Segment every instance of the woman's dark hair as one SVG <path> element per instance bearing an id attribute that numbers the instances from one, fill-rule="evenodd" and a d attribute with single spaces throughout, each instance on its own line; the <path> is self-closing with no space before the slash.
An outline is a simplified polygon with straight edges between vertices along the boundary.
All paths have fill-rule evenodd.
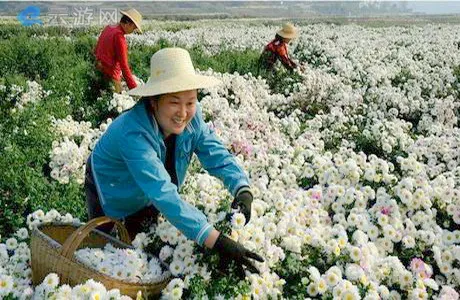
<path id="1" fill-rule="evenodd" d="M 283 36 L 282 38 L 278 33 L 275 35 L 275 39 L 278 40 L 283 40 Z"/>
<path id="2" fill-rule="evenodd" d="M 158 101 L 160 99 L 161 95 L 156 95 L 154 96 L 144 96 L 139 99 L 139 101 L 143 102 L 148 112 L 153 113 L 153 110 L 151 104 L 152 101 Z"/>
<path id="3" fill-rule="evenodd" d="M 153 100 L 158 101 L 163 94 L 159 94 L 161 95 L 149 96 L 142 96 L 139 101 L 149 101 Z"/>
<path id="4" fill-rule="evenodd" d="M 124 15 L 123 15 L 120 21 L 120 23 L 129 24 L 134 23 L 128 16 Z"/>

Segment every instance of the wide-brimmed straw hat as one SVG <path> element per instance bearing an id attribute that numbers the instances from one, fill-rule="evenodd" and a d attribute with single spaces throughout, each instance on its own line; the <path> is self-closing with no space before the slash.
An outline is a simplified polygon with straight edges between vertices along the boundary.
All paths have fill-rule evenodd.
<path id="1" fill-rule="evenodd" d="M 142 16 L 137 10 L 132 8 L 126 11 L 120 11 L 121 14 L 126 16 L 135 24 L 138 31 L 142 33 L 141 25 L 142 21 Z"/>
<path id="2" fill-rule="evenodd" d="M 288 38 L 291 39 L 297 37 L 298 33 L 297 34 L 297 29 L 290 23 L 285 23 L 284 25 L 283 23 L 282 29 L 277 32 L 277 34 L 284 38 Z"/>
<path id="3" fill-rule="evenodd" d="M 180 48 L 165 48 L 158 51 L 152 56 L 150 65 L 151 73 L 149 80 L 143 85 L 133 89 L 128 92 L 129 95 L 138 96 L 152 96 L 191 90 L 211 87 L 220 83 L 219 80 L 213 77 L 200 75 L 196 74 L 191 58 L 187 50 Z"/>

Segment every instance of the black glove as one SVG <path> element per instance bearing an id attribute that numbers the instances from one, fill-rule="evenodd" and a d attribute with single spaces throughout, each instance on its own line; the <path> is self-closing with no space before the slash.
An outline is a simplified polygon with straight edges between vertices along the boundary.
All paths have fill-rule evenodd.
<path id="1" fill-rule="evenodd" d="M 240 212 L 244 215 L 246 220 L 246 224 L 250 221 L 251 215 L 251 206 L 253 199 L 253 197 L 250 191 L 243 191 L 236 196 L 231 205 L 232 208 L 235 209 L 240 208 Z"/>
<path id="2" fill-rule="evenodd" d="M 248 250 L 239 243 L 232 240 L 226 236 L 222 234 L 220 234 L 213 248 L 213 250 L 217 251 L 221 259 L 221 268 L 223 264 L 227 268 L 229 261 L 234 261 L 236 264 L 240 274 L 242 273 L 245 274 L 242 268 L 243 264 L 249 272 L 260 274 L 257 269 L 249 259 L 253 259 L 261 262 L 265 262 L 263 258 L 257 254 Z"/>

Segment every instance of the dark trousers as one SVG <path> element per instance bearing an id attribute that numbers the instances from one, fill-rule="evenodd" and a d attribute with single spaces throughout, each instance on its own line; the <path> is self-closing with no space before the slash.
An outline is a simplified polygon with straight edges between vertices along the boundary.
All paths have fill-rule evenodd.
<path id="1" fill-rule="evenodd" d="M 131 215 L 124 218 L 123 222 L 132 240 L 134 239 L 137 233 L 148 230 L 149 226 L 157 222 L 158 210 L 152 205 L 144 208 Z M 105 216 L 100 203 L 91 168 L 91 156 L 87 162 L 86 168 L 85 181 L 86 205 L 89 220 L 101 216 Z M 111 232 L 113 228 L 113 224 L 105 224 L 98 227 L 97 229 L 107 233 Z"/>

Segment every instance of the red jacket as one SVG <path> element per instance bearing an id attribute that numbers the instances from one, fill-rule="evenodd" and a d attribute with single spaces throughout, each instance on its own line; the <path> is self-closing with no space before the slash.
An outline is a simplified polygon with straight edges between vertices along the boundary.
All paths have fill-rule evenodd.
<path id="1" fill-rule="evenodd" d="M 273 68 L 274 65 L 278 59 L 279 59 L 286 68 L 290 70 L 296 68 L 296 64 L 290 59 L 288 55 L 287 45 L 283 40 L 275 39 L 265 46 L 261 62 L 265 68 L 269 69 Z"/>
<path id="2" fill-rule="evenodd" d="M 97 60 L 99 62 L 97 66 L 99 70 L 114 80 L 121 80 L 122 73 L 126 81 L 129 89 L 135 88 L 137 86 L 135 82 L 128 63 L 128 49 L 123 29 L 122 29 L 121 25 L 108 25 L 102 32 L 99 38 L 94 52 Z"/>

